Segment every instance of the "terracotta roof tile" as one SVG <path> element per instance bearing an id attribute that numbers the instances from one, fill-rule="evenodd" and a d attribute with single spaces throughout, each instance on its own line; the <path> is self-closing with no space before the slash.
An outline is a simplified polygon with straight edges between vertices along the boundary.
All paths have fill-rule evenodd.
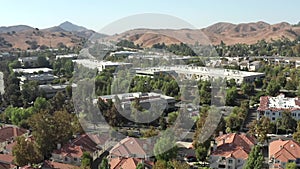
<path id="1" fill-rule="evenodd" d="M 57 162 L 49 161 L 45 161 L 44 164 L 43 168 L 59 169 L 79 169 L 80 167 L 68 164 L 61 163 Z"/>
<path id="2" fill-rule="evenodd" d="M 12 164 L 14 157 L 12 155 L 4 154 L 0 154 L 0 163 L 7 164 Z"/>
<path id="3" fill-rule="evenodd" d="M 144 158 L 150 154 L 153 149 L 153 145 L 149 143 L 145 140 L 138 139 L 130 137 L 127 137 L 114 146 L 110 152 L 111 155 L 121 157 L 133 157 Z"/>
<path id="4" fill-rule="evenodd" d="M 65 145 L 60 149 L 58 150 L 54 150 L 53 153 L 56 154 L 60 154 L 64 156 L 77 157 L 81 158 L 80 157 L 84 154 L 82 153 L 86 151 L 88 152 L 92 152 L 90 153 L 97 151 L 95 150 L 99 150 L 99 148 L 97 148 L 97 144 L 87 135 L 85 134 L 74 140 L 72 142 Z"/>
<path id="5" fill-rule="evenodd" d="M 145 165 L 149 166 L 153 166 L 153 162 L 149 161 L 142 161 L 141 159 L 135 158 L 112 158 L 110 161 L 110 165 L 111 169 L 135 169 L 139 163 L 144 162 Z"/>
<path id="6" fill-rule="evenodd" d="M 15 137 L 20 136 L 28 132 L 27 131 L 27 130 L 13 126 L 8 126 L 0 128 L 0 142 L 3 142 L 11 139 Z"/>
<path id="7" fill-rule="evenodd" d="M 269 159 L 274 158 L 281 161 L 282 162 L 288 162 L 288 160 L 295 160 L 298 158 L 300 158 L 300 144 L 293 140 L 287 140 L 285 141 L 281 140 L 277 140 L 272 142 L 271 142 L 269 146 L 269 156 L 271 158 Z"/>
<path id="8" fill-rule="evenodd" d="M 245 134 L 241 134 L 232 133 L 228 134 L 225 134 L 220 136 L 215 139 L 217 143 L 217 149 L 211 153 L 213 154 L 211 155 L 226 157 L 230 157 L 240 159 L 247 159 L 252 147 L 255 143 L 255 138 Z"/>

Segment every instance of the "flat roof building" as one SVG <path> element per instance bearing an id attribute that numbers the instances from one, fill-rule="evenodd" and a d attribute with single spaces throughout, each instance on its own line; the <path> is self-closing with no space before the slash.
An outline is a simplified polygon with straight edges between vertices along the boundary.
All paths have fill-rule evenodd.
<path id="1" fill-rule="evenodd" d="M 135 93 L 127 93 L 108 95 L 100 96 L 100 98 L 104 100 L 106 103 L 109 99 L 110 100 L 115 103 L 115 99 L 117 96 L 120 101 L 123 109 L 128 109 L 129 111 L 131 104 L 131 102 L 135 100 L 136 98 L 139 99 L 140 103 L 143 107 L 149 107 L 149 104 L 153 103 L 166 104 L 165 110 L 175 108 L 175 105 L 176 101 L 174 97 L 167 96 L 162 94 L 152 92 L 148 93 L 137 92 Z M 97 102 L 97 100 L 94 101 Z"/>
<path id="2" fill-rule="evenodd" d="M 62 58 L 67 59 L 76 59 L 78 56 L 78 54 L 69 54 L 65 55 L 56 55 L 56 60 L 59 59 L 64 59 Z"/>
<path id="3" fill-rule="evenodd" d="M 52 73 L 53 71 L 52 69 L 48 68 L 25 68 L 27 69 L 20 68 L 16 68 L 18 69 L 13 69 L 13 72 L 17 73 L 26 74 L 31 74 L 46 73 Z"/>
<path id="4" fill-rule="evenodd" d="M 251 82 L 255 81 L 256 78 L 264 78 L 265 74 L 264 73 L 252 72 L 243 71 L 227 69 L 220 69 L 216 68 L 204 67 L 185 65 L 175 65 L 173 66 L 154 67 L 146 68 L 138 68 L 136 69 L 136 73 L 137 75 L 146 76 L 153 76 L 157 74 L 166 73 L 178 74 L 177 75 L 177 76 L 182 77 L 186 79 L 205 80 L 212 80 L 220 78 L 225 78 L 228 80 L 233 79 L 235 80 L 237 84 L 241 84 L 244 82 Z"/>
<path id="5" fill-rule="evenodd" d="M 102 61 L 97 60 L 85 59 L 80 59 L 76 60 L 73 60 L 73 62 L 74 62 L 88 68 L 93 69 L 98 69 L 99 71 L 103 71 L 105 69 L 110 68 L 114 68 L 120 66 L 132 67 L 132 64 L 130 63 L 116 62 L 106 61 L 100 60 Z"/>
<path id="6" fill-rule="evenodd" d="M 59 84 L 54 85 L 48 84 L 45 85 L 39 85 L 39 90 L 44 94 L 46 98 L 51 98 L 55 96 L 57 94 L 55 93 L 61 92 L 65 93 L 66 90 L 65 90 L 67 86 L 71 86 L 73 88 L 78 86 L 75 84 L 68 85 L 66 84 L 61 85 Z"/>

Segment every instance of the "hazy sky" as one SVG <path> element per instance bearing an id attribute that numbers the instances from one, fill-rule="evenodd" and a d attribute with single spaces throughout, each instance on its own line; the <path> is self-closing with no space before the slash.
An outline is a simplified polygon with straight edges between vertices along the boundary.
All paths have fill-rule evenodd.
<path id="1" fill-rule="evenodd" d="M 215 0 L 153 0 L 109 0 L 105 1 L 99 0 L 37 0 L 0 0 L 1 5 L 0 16 L 0 26 L 7 26 L 21 24 L 29 25 L 33 27 L 44 28 L 58 25 L 64 21 L 68 21 L 92 29 L 96 31 L 100 30 L 107 25 L 117 20 L 127 16 L 145 13 L 153 13 L 166 14 L 180 18 L 198 28 L 206 27 L 217 22 L 227 22 L 238 23 L 264 21 L 271 23 L 276 23 L 284 21 L 294 24 L 300 22 L 300 14 L 299 10 L 300 2 L 299 0 Z"/>

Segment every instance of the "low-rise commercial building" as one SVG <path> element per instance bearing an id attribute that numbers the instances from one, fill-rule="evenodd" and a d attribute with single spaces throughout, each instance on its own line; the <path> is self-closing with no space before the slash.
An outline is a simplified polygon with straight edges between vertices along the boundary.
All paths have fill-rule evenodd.
<path id="1" fill-rule="evenodd" d="M 77 86 L 76 84 L 68 85 L 64 84 L 62 85 L 58 84 L 54 85 L 48 84 L 44 84 L 46 85 L 39 85 L 39 90 L 42 94 L 43 95 L 47 98 L 51 98 L 55 96 L 56 94 L 56 93 L 60 92 L 64 93 L 66 92 L 66 88 L 69 86 L 71 86 L 73 88 Z"/>
<path id="2" fill-rule="evenodd" d="M 52 69 L 48 68 L 28 68 L 24 69 L 22 68 L 16 68 L 18 69 L 13 69 L 13 72 L 25 75 L 26 74 L 37 74 L 48 73 L 52 73 L 53 71 Z"/>
<path id="3" fill-rule="evenodd" d="M 204 67 L 185 65 L 175 65 L 173 66 L 156 67 L 146 68 L 137 68 L 136 70 L 136 74 L 142 76 L 153 76 L 159 74 L 163 74 L 167 73 L 170 74 L 175 75 L 184 79 L 206 80 L 214 80 L 220 78 L 228 80 L 233 79 L 237 82 L 236 83 L 240 85 L 244 82 L 248 82 L 249 83 L 253 82 L 257 79 L 261 79 L 265 77 L 265 73 L 251 72 L 243 71 L 227 69 L 220 69 L 216 68 Z"/>
<path id="4" fill-rule="evenodd" d="M 131 102 L 137 99 L 140 101 L 140 105 L 145 108 L 147 108 L 151 107 L 151 104 L 155 104 L 156 103 L 160 105 L 162 104 L 165 105 L 165 110 L 171 109 L 175 108 L 175 104 L 176 102 L 175 98 L 157 93 L 152 93 L 154 92 L 149 93 L 145 93 L 138 92 L 134 93 L 127 93 L 111 95 L 100 96 L 100 98 L 104 100 L 106 103 L 109 99 L 110 100 L 113 102 L 115 102 L 117 96 L 120 101 L 121 105 L 124 110 L 130 110 L 131 108 Z"/>
<path id="5" fill-rule="evenodd" d="M 121 66 L 128 67 L 128 68 L 132 67 L 132 64 L 130 63 L 116 62 L 106 61 L 100 60 L 102 61 L 97 60 L 83 59 L 79 59 L 77 60 L 73 60 L 73 62 L 74 62 L 85 67 L 92 69 L 96 69 L 101 72 L 102 71 L 105 69 L 110 68 L 115 68 Z"/>

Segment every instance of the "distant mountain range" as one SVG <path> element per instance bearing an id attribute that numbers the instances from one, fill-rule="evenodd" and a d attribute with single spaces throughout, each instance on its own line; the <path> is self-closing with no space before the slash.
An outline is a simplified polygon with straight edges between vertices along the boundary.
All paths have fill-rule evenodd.
<path id="1" fill-rule="evenodd" d="M 0 27 L 0 50 L 7 50 L 14 48 L 27 49 L 32 47 L 33 42 L 36 42 L 38 46 L 56 47 L 57 45 L 62 43 L 70 47 L 83 45 L 83 39 L 87 39 L 95 35 L 98 37 L 104 37 L 110 40 L 128 39 L 144 47 L 151 47 L 153 44 L 160 43 L 172 44 L 181 42 L 189 44 L 193 44 L 197 42 L 204 44 L 218 44 L 222 41 L 228 44 L 244 43 L 249 44 L 255 43 L 259 40 L 265 39 L 267 41 L 285 38 L 292 40 L 300 36 L 300 27 L 284 22 L 272 25 L 264 22 L 246 23 L 236 24 L 221 22 L 202 29 L 182 29 L 178 30 L 166 29 L 137 29 L 131 30 L 118 34 L 110 36 L 102 34 L 99 34 L 94 31 L 81 26 L 76 25 L 67 21 L 59 25 L 45 29 L 39 29 L 24 25 L 20 25 L 5 27 Z"/>
<path id="2" fill-rule="evenodd" d="M 117 35 L 106 37 L 113 40 L 124 39 L 132 40 L 133 42 L 142 46 L 147 47 L 151 46 L 156 43 L 161 43 L 163 42 L 167 44 L 178 43 L 183 42 L 189 44 L 193 44 L 197 42 L 204 44 L 218 44 L 222 41 L 230 45 L 239 43 L 252 44 L 256 43 L 259 40 L 265 39 L 267 41 L 275 40 L 285 38 L 292 40 L 296 39 L 300 34 L 300 26 L 294 26 L 288 23 L 284 22 L 272 25 L 264 22 L 246 23 L 236 24 L 221 22 L 202 29 L 182 29 L 178 30 L 162 29 L 138 29 L 127 31 Z"/>

